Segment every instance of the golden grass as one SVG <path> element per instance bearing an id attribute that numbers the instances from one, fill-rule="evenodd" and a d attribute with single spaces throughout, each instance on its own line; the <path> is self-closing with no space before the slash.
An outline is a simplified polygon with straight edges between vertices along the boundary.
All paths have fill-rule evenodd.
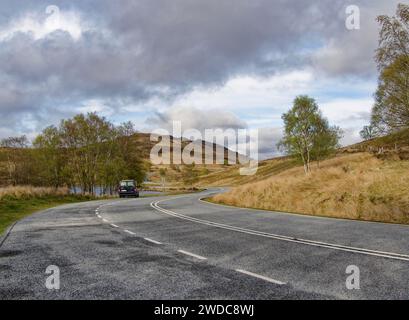
<path id="1" fill-rule="evenodd" d="M 285 171 L 297 166 L 297 161 L 290 158 L 285 157 L 281 158 L 278 158 L 267 160 L 262 161 L 259 163 L 257 172 L 255 175 L 247 176 L 240 176 L 240 166 L 236 165 L 225 168 L 201 177 L 199 182 L 200 186 L 206 187 L 211 186 L 238 186 L 242 185 L 246 183 L 251 183 L 263 180 L 271 176 L 275 176 L 281 172 Z"/>
<path id="2" fill-rule="evenodd" d="M 367 152 L 349 155 L 344 155 L 322 162 L 321 169 L 315 168 L 310 174 L 305 175 L 301 167 L 292 168 L 267 179 L 234 188 L 227 193 L 215 196 L 213 200 L 217 202 L 235 206 L 299 213 L 304 214 L 373 221 L 400 223 L 409 223 L 409 161 L 382 161 Z"/>
<path id="3" fill-rule="evenodd" d="M 11 186 L 7 187 L 0 187 L 0 199 L 7 197 L 11 197 L 16 199 L 29 198 L 39 197 L 56 196 L 66 196 L 70 193 L 68 188 L 58 188 L 58 189 L 47 187 L 20 186 Z"/>

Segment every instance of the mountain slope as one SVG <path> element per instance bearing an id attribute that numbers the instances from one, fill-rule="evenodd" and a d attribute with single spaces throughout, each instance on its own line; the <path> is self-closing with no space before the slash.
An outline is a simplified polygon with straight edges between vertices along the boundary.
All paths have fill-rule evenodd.
<path id="1" fill-rule="evenodd" d="M 335 156 L 321 163 L 321 168 L 313 167 L 313 171 L 307 175 L 303 172 L 302 166 L 295 166 L 268 176 L 261 176 L 255 177 L 253 182 L 247 182 L 245 178 L 237 178 L 234 183 L 237 187 L 232 188 L 229 192 L 213 197 L 214 202 L 243 207 L 264 209 L 305 214 L 372 221 L 399 223 L 409 223 L 409 161 L 406 157 L 409 140 L 405 139 L 409 131 L 405 131 L 398 134 L 376 139 L 345 148 L 340 149 Z M 283 161 L 289 163 L 289 159 Z"/>

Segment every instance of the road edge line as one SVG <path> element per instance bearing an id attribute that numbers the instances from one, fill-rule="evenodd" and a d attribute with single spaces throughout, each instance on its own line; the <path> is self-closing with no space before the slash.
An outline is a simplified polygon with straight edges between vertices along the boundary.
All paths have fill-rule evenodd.
<path id="1" fill-rule="evenodd" d="M 177 250 L 177 252 L 193 257 L 200 260 L 207 260 L 207 258 L 193 253 L 183 250 Z"/>
<path id="2" fill-rule="evenodd" d="M 287 283 L 277 280 L 276 280 L 272 278 L 254 273 L 241 269 L 237 269 L 234 271 L 236 271 L 243 274 L 257 278 L 265 281 L 279 285 L 286 285 Z"/>

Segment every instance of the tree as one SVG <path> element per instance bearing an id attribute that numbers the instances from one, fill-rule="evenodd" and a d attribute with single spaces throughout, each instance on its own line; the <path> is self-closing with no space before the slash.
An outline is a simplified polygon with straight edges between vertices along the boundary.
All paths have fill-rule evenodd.
<path id="1" fill-rule="evenodd" d="M 285 150 L 289 154 L 298 156 L 303 162 L 305 173 L 309 173 L 311 160 L 315 160 L 319 161 L 326 156 L 336 148 L 342 132 L 338 127 L 330 127 L 327 120 L 323 118 L 315 100 L 307 96 L 298 96 L 294 101 L 293 107 L 286 113 L 281 116 L 284 122 L 284 138 L 278 143 L 278 147 Z"/>
<path id="2" fill-rule="evenodd" d="M 409 52 L 409 6 L 404 4 L 399 4 L 396 11 L 396 16 L 390 17 L 386 15 L 382 15 L 377 18 L 377 20 L 381 27 L 379 34 L 379 46 L 376 52 L 376 56 L 375 58 L 378 65 L 378 69 L 382 70 L 387 67 L 397 59 L 402 56 L 408 56 Z"/>
<path id="3" fill-rule="evenodd" d="M 0 167 L 1 184 L 29 184 L 54 187 L 67 186 L 76 191 L 76 186 L 80 187 L 82 193 L 96 193 L 96 187 L 100 187 L 103 193 L 113 193 L 121 179 L 135 179 L 140 186 L 144 179 L 147 166 L 141 157 L 137 139 L 135 137 L 136 131 L 131 122 L 124 123 L 119 126 L 115 126 L 105 118 L 93 113 L 89 113 L 85 115 L 79 114 L 70 119 L 62 120 L 59 126 L 50 126 L 44 129 L 33 141 L 33 148 L 29 147 L 28 139 L 24 136 L 20 137 L 12 137 L 1 140 L 0 161 L 6 165 Z"/>
<path id="4" fill-rule="evenodd" d="M 120 180 L 125 179 L 135 179 L 140 185 L 145 177 L 145 166 L 139 154 L 137 146 L 137 141 L 132 137 L 136 133 L 132 123 L 128 122 L 116 127 L 103 117 L 100 117 L 94 113 L 90 113 L 86 115 L 80 114 L 71 119 L 62 121 L 59 129 L 62 140 L 62 147 L 67 150 L 67 161 L 72 171 L 75 183 L 81 187 L 82 192 L 94 193 L 96 186 L 102 187 L 102 193 L 112 193 Z"/>
<path id="5" fill-rule="evenodd" d="M 96 185 L 98 177 L 98 170 L 104 162 L 104 157 L 109 157 L 111 154 L 107 150 L 107 146 L 115 139 L 114 126 L 103 117 L 99 117 L 96 113 L 89 113 L 86 115 L 80 114 L 71 119 L 61 121 L 60 129 L 63 143 L 63 147 L 68 148 L 70 155 L 69 160 L 74 169 L 75 176 L 81 187 L 82 192 L 94 193 L 94 189 Z"/>
<path id="6" fill-rule="evenodd" d="M 127 122 L 120 125 L 117 129 L 118 138 L 115 140 L 118 142 L 119 152 L 119 156 L 125 160 L 125 165 L 122 170 L 123 170 L 123 175 L 127 176 L 131 179 L 137 180 L 138 185 L 142 184 L 146 176 L 145 172 L 148 165 L 142 159 L 140 155 L 140 151 L 138 147 L 138 142 L 135 138 L 136 130 L 131 122 Z"/>
<path id="7" fill-rule="evenodd" d="M 378 136 L 378 134 L 375 127 L 372 125 L 367 125 L 369 126 L 364 126 L 362 130 L 360 131 L 360 135 L 365 141 L 370 140 Z"/>
<path id="8" fill-rule="evenodd" d="M 375 96 L 375 104 L 372 111 L 372 118 L 371 116 L 372 126 L 374 127 L 381 133 L 386 133 L 399 130 L 409 126 L 409 56 L 401 56 L 388 66 L 384 68 L 379 78 L 379 84 Z"/>
<path id="9" fill-rule="evenodd" d="M 296 154 L 301 158 L 306 173 L 310 171 L 311 151 L 313 147 L 315 137 L 314 137 L 316 128 L 315 127 L 317 120 L 319 110 L 315 100 L 306 96 L 298 96 L 294 101 L 293 108 L 281 116 L 284 122 L 284 138 L 279 142 L 278 147 L 282 149 L 285 149 L 288 154 Z"/>
<path id="10" fill-rule="evenodd" d="M 376 53 L 376 61 L 380 72 L 378 88 L 375 95 L 375 104 L 372 111 L 371 124 L 376 129 L 378 133 L 383 134 L 405 128 L 409 126 L 409 5 L 399 4 L 396 12 L 396 16 L 390 17 L 385 15 L 377 17 L 381 27 L 379 38 L 379 47 Z"/>
<path id="11" fill-rule="evenodd" d="M 35 152 L 37 163 L 37 173 L 43 185 L 50 185 L 56 188 L 68 183 L 67 170 L 64 170 L 66 163 L 65 151 L 62 147 L 62 140 L 60 132 L 56 126 L 49 126 L 43 130 L 41 134 L 34 139 L 33 145 L 36 149 Z"/>
<path id="12" fill-rule="evenodd" d="M 330 126 L 327 119 L 323 118 L 319 113 L 316 120 L 316 126 L 314 138 L 313 147 L 311 153 L 312 154 L 311 158 L 317 162 L 318 167 L 320 167 L 320 162 L 326 157 L 335 152 L 336 149 L 339 148 L 339 140 L 342 138 L 343 134 L 342 130 L 337 126 Z"/>
<path id="13" fill-rule="evenodd" d="M 30 167 L 31 159 L 31 154 L 29 148 L 29 142 L 26 136 L 24 135 L 19 137 L 11 137 L 1 140 L 0 145 L 4 150 L 6 161 L 6 165 L 7 177 L 8 183 L 13 185 L 22 184 L 26 183 L 30 181 L 31 171 L 31 165 Z"/>

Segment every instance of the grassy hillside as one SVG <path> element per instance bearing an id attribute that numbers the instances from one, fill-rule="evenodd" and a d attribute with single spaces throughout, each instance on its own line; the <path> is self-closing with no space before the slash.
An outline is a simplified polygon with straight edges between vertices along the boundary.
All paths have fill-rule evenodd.
<path id="1" fill-rule="evenodd" d="M 274 176 L 282 172 L 295 167 L 299 164 L 297 161 L 291 158 L 287 157 L 278 158 L 262 161 L 260 163 L 256 174 L 252 176 L 241 176 L 239 171 L 240 167 L 237 165 L 223 168 L 213 173 L 211 173 L 205 176 L 201 177 L 200 182 L 200 186 L 231 186 L 240 185 L 244 183 L 248 183 L 263 180 L 269 177 Z"/>
<path id="2" fill-rule="evenodd" d="M 199 177 L 201 179 L 209 175 L 215 174 L 216 176 L 221 172 L 227 171 L 232 167 L 227 164 L 229 157 L 237 161 L 241 155 L 226 148 L 222 148 L 221 151 L 217 148 L 215 144 L 211 144 L 204 141 L 196 141 L 195 144 L 202 149 L 202 164 L 196 163 L 196 170 Z M 170 165 L 151 165 L 148 175 L 148 180 L 151 182 L 149 186 L 161 185 L 161 177 L 159 173 L 161 168 L 166 169 L 166 181 L 168 186 L 172 188 L 183 188 L 182 173 L 184 165 L 178 164 L 173 164 L 171 159 L 172 164 Z M 133 138 L 137 139 L 141 154 L 146 161 L 150 161 L 150 152 L 151 150 L 157 142 L 150 141 L 150 135 L 148 134 L 139 133 Z M 210 159 L 213 163 L 216 158 L 221 156 L 224 160 L 224 164 L 210 164 L 212 165 L 205 164 L 206 160 L 205 151 L 206 146 L 212 148 L 213 148 L 213 159 Z M 181 143 L 179 139 L 174 140 L 171 136 L 172 146 L 182 150 L 187 144 L 191 143 L 191 141 L 184 139 Z M 173 148 L 170 148 L 170 153 L 169 157 L 173 160 Z M 161 156 L 165 157 L 168 155 L 164 154 Z"/>
<path id="3" fill-rule="evenodd" d="M 240 176 L 239 171 L 239 166 L 231 166 L 210 174 L 202 178 L 200 182 L 201 186 L 238 186 L 247 183 L 261 181 L 297 166 L 301 163 L 290 157 L 281 157 L 272 159 L 261 161 L 256 175 L 252 176 Z M 390 161 L 394 161 L 409 160 L 409 129 L 386 136 L 378 138 L 341 148 L 331 157 L 335 157 L 360 153 L 369 153 L 379 159 Z"/>
<path id="4" fill-rule="evenodd" d="M 339 152 L 347 153 L 364 152 L 369 152 L 373 154 L 376 154 L 378 158 L 394 160 L 409 160 L 409 128 L 383 137 L 373 139 L 366 141 L 340 149 Z"/>
<path id="5" fill-rule="evenodd" d="M 283 158 L 264 161 L 257 175 L 250 177 L 240 177 L 237 168 L 225 171 L 217 175 L 210 175 L 203 181 L 218 185 L 229 185 L 236 186 L 228 193 L 216 196 L 212 200 L 216 202 L 236 206 L 299 213 L 304 214 L 396 223 L 409 223 L 409 129 L 394 134 L 342 148 L 332 158 L 322 162 L 320 169 L 313 165 L 313 171 L 306 176 L 301 165 L 289 158 Z"/>
<path id="6" fill-rule="evenodd" d="M 321 167 L 306 176 L 301 167 L 296 167 L 282 172 L 267 179 L 233 188 L 229 193 L 215 196 L 213 200 L 220 203 L 236 206 L 332 217 L 398 223 L 409 223 L 409 160 L 399 161 L 382 160 L 369 153 L 358 153 L 349 155 L 343 155 L 323 162 Z"/>

